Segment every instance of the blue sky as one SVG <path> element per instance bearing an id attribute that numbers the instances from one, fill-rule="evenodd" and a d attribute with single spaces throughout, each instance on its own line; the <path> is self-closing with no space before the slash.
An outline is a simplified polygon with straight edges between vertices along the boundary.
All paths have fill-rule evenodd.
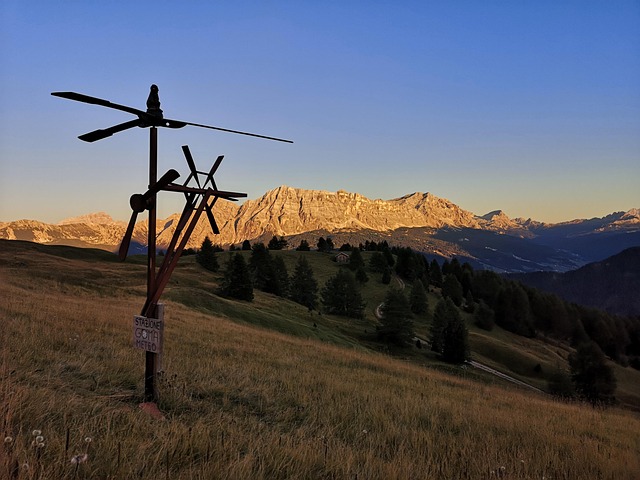
<path id="1" fill-rule="evenodd" d="M 136 128 L 92 144 L 77 140 L 78 135 L 132 119 L 125 113 L 53 97 L 52 91 L 75 91 L 144 109 L 150 84 L 157 83 L 165 117 L 293 139 L 293 145 L 193 128 L 159 130 L 159 171 L 175 168 L 185 177 L 188 172 L 179 146 L 188 144 L 200 168 L 207 169 L 218 154 L 226 155 L 216 179 L 221 189 L 247 192 L 250 199 L 282 184 L 301 188 L 358 192 L 370 198 L 392 199 L 416 191 L 434 193 L 480 215 L 499 208 L 511 216 L 554 222 L 599 216 L 640 206 L 640 1 L 323 1 L 188 2 L 75 1 L 53 2 L 4 0 L 0 12 L 0 222 L 28 218 L 51 222 L 102 210 L 123 221 L 129 217 L 128 196 L 146 190 L 148 161 L 148 131 Z M 165 193 L 160 196 L 160 216 L 182 210 L 181 195 Z"/>

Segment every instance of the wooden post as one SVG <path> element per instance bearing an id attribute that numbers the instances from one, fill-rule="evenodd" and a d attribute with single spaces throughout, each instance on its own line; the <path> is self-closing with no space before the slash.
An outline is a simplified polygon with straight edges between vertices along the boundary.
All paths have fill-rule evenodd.
<path id="1" fill-rule="evenodd" d="M 155 289 L 156 239 L 156 203 L 157 195 L 154 193 L 151 199 L 151 208 L 149 208 L 148 236 L 147 293 L 147 299 L 150 299 Z M 157 402 L 156 372 L 157 374 L 157 354 L 147 351 L 145 354 L 145 388 L 144 398 L 145 402 Z M 150 147 L 149 170 L 149 190 L 157 183 L 157 128 L 153 125 L 150 129 Z M 148 307 L 146 312 L 141 313 L 149 317 L 156 318 L 157 312 L 156 313 L 157 305 L 153 304 Z"/>

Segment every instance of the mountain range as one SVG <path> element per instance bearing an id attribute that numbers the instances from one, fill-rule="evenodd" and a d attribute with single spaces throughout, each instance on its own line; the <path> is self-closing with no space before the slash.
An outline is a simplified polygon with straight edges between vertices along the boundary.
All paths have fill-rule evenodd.
<path id="1" fill-rule="evenodd" d="M 274 236 L 284 236 L 294 248 L 303 238 L 314 246 L 320 236 L 330 236 L 336 246 L 346 243 L 357 245 L 366 241 L 387 241 L 390 245 L 407 246 L 435 258 L 455 256 L 478 267 L 504 272 L 529 272 L 542 270 L 565 271 L 611 256 L 627 248 L 640 245 L 640 209 L 613 213 L 605 217 L 550 224 L 522 218 L 510 219 L 501 209 L 480 216 L 461 208 L 452 202 L 429 193 L 415 193 L 391 200 L 370 199 L 357 193 L 307 190 L 281 186 L 266 193 L 258 199 L 245 201 L 241 206 L 221 199 L 215 204 L 214 213 L 220 229 L 220 235 L 213 236 L 205 216 L 199 221 L 186 247 L 198 248 L 206 236 L 222 246 L 237 245 L 245 240 L 267 242 Z M 46 244 L 58 244 L 116 250 L 126 229 L 125 222 L 115 221 L 104 212 L 67 219 L 54 226 L 31 219 L 0 223 L 0 238 L 26 240 Z M 180 215 L 174 214 L 158 221 L 157 244 L 160 250 L 168 245 Z M 132 238 L 131 254 L 145 252 L 148 223 L 143 220 L 136 224 Z"/>

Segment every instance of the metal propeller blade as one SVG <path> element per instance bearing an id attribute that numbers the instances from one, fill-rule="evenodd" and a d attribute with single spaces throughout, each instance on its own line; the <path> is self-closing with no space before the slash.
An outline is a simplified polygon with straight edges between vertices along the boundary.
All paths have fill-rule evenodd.
<path id="1" fill-rule="evenodd" d="M 204 186 L 206 187 L 206 186 L 209 182 L 212 184 L 213 188 L 217 190 L 217 187 L 213 178 L 213 176 L 217 170 L 221 163 L 224 157 L 224 155 L 219 155 L 221 156 L 218 156 L 211 169 L 207 176 L 207 181 L 206 181 Z"/>
<path id="2" fill-rule="evenodd" d="M 127 256 L 129 248 L 132 235 L 135 225 L 137 218 L 138 212 L 134 210 L 132 214 L 124 236 L 119 249 L 119 257 L 121 261 L 125 260 Z"/>
<path id="3" fill-rule="evenodd" d="M 189 148 L 187 145 L 183 145 L 182 148 L 184 154 L 190 170 L 192 175 L 187 179 L 187 183 L 192 176 L 195 180 L 199 188 L 202 188 L 198 177 L 198 173 L 196 169 L 195 163 Z"/>
<path id="4" fill-rule="evenodd" d="M 89 142 L 93 142 L 111 136 L 115 133 L 134 127 L 141 126 L 142 123 L 140 119 L 129 121 L 121 124 L 110 127 L 106 129 L 99 129 L 80 136 L 78 138 L 84 141 Z"/>
<path id="5" fill-rule="evenodd" d="M 212 211 L 211 207 L 207 204 L 205 207 L 208 219 L 211 227 L 214 234 L 219 234 L 220 232 L 214 217 Z M 216 198 L 215 200 L 214 198 L 214 204 L 215 202 Z"/>
<path id="6" fill-rule="evenodd" d="M 294 143 L 290 140 L 274 137 L 201 124 L 163 118 L 161 111 L 159 115 L 151 113 L 138 109 L 114 103 L 107 100 L 74 92 L 52 92 L 51 95 L 58 97 L 90 104 L 98 105 L 126 112 L 135 115 L 139 118 L 139 122 L 135 124 L 126 123 L 105 129 L 99 130 L 78 137 L 82 140 L 89 142 L 100 140 L 118 132 L 134 126 L 145 127 L 163 127 L 177 129 L 188 125 L 221 131 L 288 143 Z"/>
<path id="7" fill-rule="evenodd" d="M 52 92 L 51 95 L 81 102 L 90 104 L 94 104 L 118 110 L 130 113 L 143 118 L 149 117 L 154 118 L 154 116 L 148 113 L 138 109 L 118 104 L 113 103 L 107 100 L 102 99 L 74 92 Z"/>
<path id="8" fill-rule="evenodd" d="M 247 132 L 239 131 L 212 126 L 201 124 L 194 123 L 190 122 L 182 122 L 188 125 L 196 126 L 198 127 L 212 129 L 232 133 L 255 137 L 272 140 L 288 143 L 293 143 L 293 141 L 285 139 L 274 137 L 256 134 Z"/>

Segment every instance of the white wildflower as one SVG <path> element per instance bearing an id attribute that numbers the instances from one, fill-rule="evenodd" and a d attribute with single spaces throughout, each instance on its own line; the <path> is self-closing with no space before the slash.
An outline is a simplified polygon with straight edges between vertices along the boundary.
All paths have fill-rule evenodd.
<path id="1" fill-rule="evenodd" d="M 88 459 L 88 454 L 84 453 L 85 454 L 80 454 L 76 455 L 71 458 L 71 463 L 74 464 L 80 464 L 86 462 Z"/>

